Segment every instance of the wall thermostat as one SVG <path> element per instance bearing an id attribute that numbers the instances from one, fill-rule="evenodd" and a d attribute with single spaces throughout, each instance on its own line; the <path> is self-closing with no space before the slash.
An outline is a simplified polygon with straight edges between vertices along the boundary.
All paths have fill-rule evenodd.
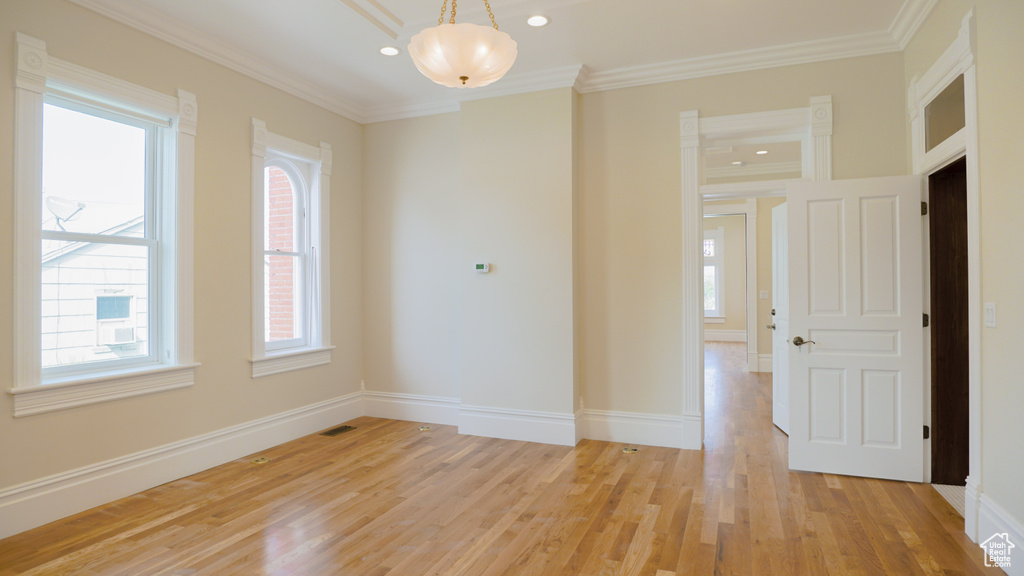
<path id="1" fill-rule="evenodd" d="M 476 263 L 474 266 L 475 271 L 482 274 L 489 272 L 490 267 L 489 263 Z"/>

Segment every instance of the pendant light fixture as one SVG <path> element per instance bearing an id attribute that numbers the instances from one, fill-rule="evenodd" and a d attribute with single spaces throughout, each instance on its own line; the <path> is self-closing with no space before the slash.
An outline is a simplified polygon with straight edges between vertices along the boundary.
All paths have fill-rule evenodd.
<path id="1" fill-rule="evenodd" d="M 517 44 L 507 33 L 499 31 L 488 1 L 484 0 L 492 26 L 488 27 L 469 23 L 455 23 L 457 0 L 452 0 L 450 19 L 448 23 L 444 22 L 448 0 L 444 0 L 438 26 L 425 29 L 413 36 L 408 47 L 409 54 L 419 71 L 434 82 L 448 87 L 465 88 L 483 87 L 498 80 L 513 66 L 517 56 Z"/>

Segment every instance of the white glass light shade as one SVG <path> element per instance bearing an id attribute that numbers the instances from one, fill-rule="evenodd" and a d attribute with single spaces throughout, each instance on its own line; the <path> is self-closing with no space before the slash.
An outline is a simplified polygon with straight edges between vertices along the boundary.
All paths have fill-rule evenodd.
<path id="1" fill-rule="evenodd" d="M 408 50 L 416 67 L 427 77 L 437 83 L 448 87 L 469 88 L 485 86 L 499 80 L 511 67 L 517 58 L 517 44 L 508 34 L 489 27 L 468 23 L 445 24 L 425 29 L 411 38 Z"/>

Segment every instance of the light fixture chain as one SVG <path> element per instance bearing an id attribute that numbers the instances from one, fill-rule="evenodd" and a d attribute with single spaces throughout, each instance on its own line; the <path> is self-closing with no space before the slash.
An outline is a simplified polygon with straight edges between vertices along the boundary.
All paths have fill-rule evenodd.
<path id="1" fill-rule="evenodd" d="M 447 10 L 447 0 L 444 0 L 442 7 L 441 13 L 438 20 L 438 24 L 439 26 L 443 24 L 443 22 L 444 16 Z"/>
<path id="2" fill-rule="evenodd" d="M 494 29 L 497 30 L 499 29 L 498 25 L 497 25 L 493 14 L 490 6 L 488 0 L 483 0 Z M 456 0 L 453 0 L 453 4 L 454 2 Z"/>
<path id="3" fill-rule="evenodd" d="M 455 24 L 456 11 L 457 0 L 452 0 L 452 5 L 450 22 L 451 24 Z"/>

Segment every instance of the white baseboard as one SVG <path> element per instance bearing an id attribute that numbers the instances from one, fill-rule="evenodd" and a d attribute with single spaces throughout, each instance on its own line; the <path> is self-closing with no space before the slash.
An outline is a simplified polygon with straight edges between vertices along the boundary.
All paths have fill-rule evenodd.
<path id="1" fill-rule="evenodd" d="M 679 416 L 597 410 L 588 409 L 583 412 L 583 434 L 585 438 L 609 442 L 678 448 L 683 448 L 684 418 Z"/>
<path id="2" fill-rule="evenodd" d="M 773 363 L 772 354 L 760 354 L 758 357 L 758 372 L 773 372 Z"/>
<path id="3" fill-rule="evenodd" d="M 982 492 L 978 500 L 978 540 L 979 545 L 995 535 L 1005 535 L 1015 546 L 1017 550 L 1011 550 L 1011 565 L 1003 568 L 1008 576 L 1024 576 L 1024 525 Z"/>
<path id="4" fill-rule="evenodd" d="M 965 523 L 965 532 L 971 539 L 975 543 L 982 541 L 978 532 L 978 520 L 980 505 L 980 494 L 976 480 L 970 475 L 967 476 L 965 490 L 965 511 L 964 515 Z"/>
<path id="5" fill-rule="evenodd" d="M 47 523 L 219 465 L 347 421 L 363 415 L 362 394 L 358 392 L 129 455 L 36 480 L 0 491 L 0 539 Z"/>
<path id="6" fill-rule="evenodd" d="M 704 434 L 703 421 L 701 414 L 692 414 L 688 415 L 684 414 L 681 418 L 683 427 L 682 434 L 682 444 L 679 448 L 693 450 L 702 450 Z"/>
<path id="7" fill-rule="evenodd" d="M 458 425 L 460 400 L 456 398 L 435 397 L 409 394 L 365 391 L 363 395 L 366 415 L 375 417 L 417 422 L 425 422 L 446 425 Z"/>
<path id="8" fill-rule="evenodd" d="M 460 405 L 458 425 L 460 434 L 465 434 L 522 441 L 571 446 L 576 445 L 576 430 L 575 415 L 571 413 L 559 413 L 528 411 L 475 406 Z"/>
<path id="9" fill-rule="evenodd" d="M 746 330 L 716 330 L 704 329 L 704 340 L 707 341 L 734 342 L 746 342 Z"/>

